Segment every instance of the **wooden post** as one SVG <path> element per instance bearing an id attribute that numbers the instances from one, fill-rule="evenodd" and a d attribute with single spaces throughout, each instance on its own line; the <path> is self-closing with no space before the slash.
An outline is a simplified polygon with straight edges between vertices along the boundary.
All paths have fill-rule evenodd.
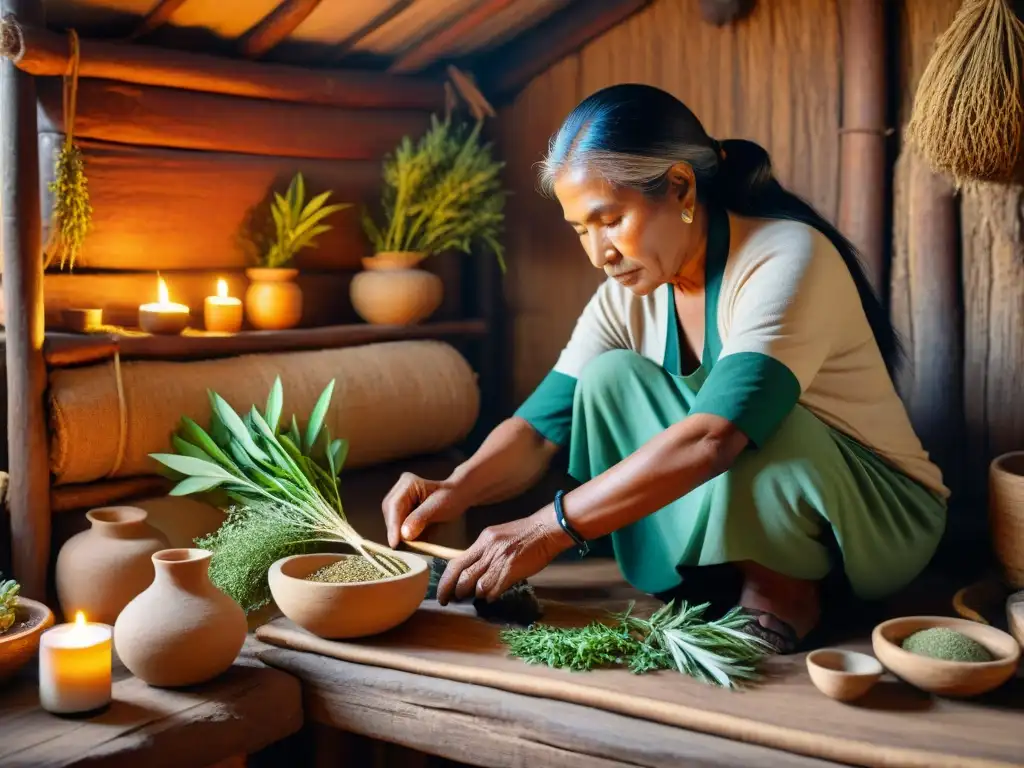
<path id="1" fill-rule="evenodd" d="M 838 229 L 860 250 L 868 280 L 883 301 L 885 218 L 888 201 L 886 179 L 886 138 L 889 132 L 887 124 L 885 4 L 876 0 L 840 0 L 842 48 L 842 126 L 840 138 L 840 183 Z"/>
<path id="2" fill-rule="evenodd" d="M 41 600 L 46 600 L 46 577 L 50 548 L 49 459 L 44 404 L 46 373 L 42 351 L 44 339 L 42 237 L 35 82 L 33 76 L 19 70 L 9 58 L 0 62 L 0 152 L 3 159 L 0 201 L 3 266 L 2 288 L 6 308 L 6 347 L 8 406 L 9 487 L 8 494 L 11 522 L 13 576 L 22 584 L 22 594 Z M 0 0 L 0 15 L 11 15 L 20 23 L 43 23 L 42 0 Z"/>

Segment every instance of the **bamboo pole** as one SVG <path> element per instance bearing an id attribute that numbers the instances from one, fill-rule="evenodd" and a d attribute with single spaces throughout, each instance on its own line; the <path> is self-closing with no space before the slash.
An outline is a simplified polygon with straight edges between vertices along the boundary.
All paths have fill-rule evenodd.
<path id="1" fill-rule="evenodd" d="M 322 0 L 282 0 L 282 2 L 244 35 L 240 47 L 243 56 L 250 59 L 255 59 L 264 55 L 288 37 L 320 4 Z"/>
<path id="2" fill-rule="evenodd" d="M 0 61 L 0 154 L 3 159 L 0 204 L 4 272 L 2 286 L 5 304 L 9 309 L 6 325 L 9 475 L 8 502 L 10 508 L 13 570 L 25 596 L 46 600 L 46 576 L 50 550 L 49 457 L 44 405 L 46 371 L 43 356 L 44 328 L 42 237 L 35 80 L 32 75 L 18 69 L 11 60 Z M 0 16 L 10 15 L 20 22 L 43 23 L 42 0 L 0 0 Z"/>
<path id="3" fill-rule="evenodd" d="M 260 63 L 122 42 L 81 39 L 79 76 L 84 79 L 99 79 L 204 92 L 337 107 L 442 110 L 444 103 L 444 85 L 441 79 L 418 78 L 363 71 L 317 71 L 282 64 Z M 16 59 L 18 68 L 27 73 L 40 76 L 61 76 L 68 70 L 69 58 L 67 38 L 37 25 L 20 22 L 16 31 L 8 21 L 0 21 L 0 32 L 4 45 L 0 50 L 3 56 Z"/>
<path id="4" fill-rule="evenodd" d="M 840 0 L 840 11 L 842 43 L 842 126 L 840 138 L 840 185 L 838 227 L 860 251 L 868 279 L 879 296 L 884 298 L 882 290 L 884 275 L 886 192 L 886 143 L 890 131 L 887 125 L 885 5 L 877 0 Z"/>

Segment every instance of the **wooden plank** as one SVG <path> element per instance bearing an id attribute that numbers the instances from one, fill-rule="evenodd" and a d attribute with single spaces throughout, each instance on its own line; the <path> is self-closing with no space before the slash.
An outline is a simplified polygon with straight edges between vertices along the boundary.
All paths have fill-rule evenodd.
<path id="1" fill-rule="evenodd" d="M 446 52 L 450 46 L 471 34 L 478 27 L 513 4 L 515 0 L 480 0 L 471 9 L 423 40 L 401 55 L 389 66 L 388 72 L 398 74 L 414 72 L 425 68 Z"/>
<path id="2" fill-rule="evenodd" d="M 51 510 L 54 514 L 111 505 L 122 500 L 144 496 L 164 496 L 173 486 L 173 482 L 159 476 L 143 476 L 61 486 L 52 488 L 50 495 Z"/>
<path id="3" fill-rule="evenodd" d="M 101 40 L 81 39 L 80 44 L 80 77 L 245 97 L 350 108 L 440 110 L 444 105 L 443 81 L 439 79 L 398 76 L 369 71 L 314 70 L 274 63 L 257 63 L 160 47 Z M 70 52 L 67 37 L 32 24 L 23 27 L 25 46 L 17 65 L 22 71 L 41 76 L 63 76 L 68 70 Z"/>
<path id="4" fill-rule="evenodd" d="M 127 37 L 128 40 L 134 40 L 146 35 L 156 29 L 164 25 L 187 0 L 156 0 L 156 4 L 149 11 L 143 19 L 132 31 Z"/>
<path id="5" fill-rule="evenodd" d="M 272 647 L 258 654 L 264 662 L 293 674 L 302 681 L 308 719 L 338 729 L 383 740 L 470 765 L 498 768 L 628 768 L 676 765 L 724 768 L 747 768 L 758 765 L 782 768 L 824 768 L 832 763 L 631 718 L 575 704 L 565 703 L 383 668 L 354 664 L 312 654 Z"/>
<path id="6" fill-rule="evenodd" d="M 298 253 L 295 265 L 302 270 L 359 269 L 360 259 L 371 252 L 359 220 L 360 205 L 376 205 L 380 195 L 381 173 L 379 160 L 315 160 L 128 146 L 85 140 L 80 142 L 85 162 L 92 208 L 92 225 L 76 263 L 76 269 L 160 270 L 183 269 L 236 269 L 252 265 L 257 252 L 247 234 L 254 224 L 273 221 L 267 206 L 273 191 L 284 192 L 295 173 L 303 173 L 308 197 L 325 190 L 333 190 L 332 201 L 353 203 L 352 207 L 332 215 L 327 222 L 334 228 L 317 238 L 317 246 Z M 54 162 L 64 138 L 59 134 L 45 133 L 40 136 L 40 156 L 45 181 L 52 176 Z M 53 202 L 44 183 L 44 210 L 48 224 Z"/>
<path id="7" fill-rule="evenodd" d="M 278 6 L 245 34 L 240 45 L 240 51 L 243 56 L 250 59 L 256 59 L 267 53 L 292 33 L 316 8 L 322 0 L 282 0 Z"/>
<path id="8" fill-rule="evenodd" d="M 333 59 L 340 62 L 360 41 L 405 11 L 416 0 L 391 0 L 389 5 L 360 27 L 333 47 Z"/>
<path id="9" fill-rule="evenodd" d="M 257 751 L 300 730 L 303 718 L 300 685 L 294 677 L 261 664 L 252 654 L 262 645 L 250 637 L 234 665 L 222 676 L 208 683 L 180 690 L 152 688 L 133 676 L 115 658 L 113 700 L 108 709 L 87 719 L 56 717 L 40 709 L 33 665 L 27 666 L 18 682 L 5 689 L 0 705 L 0 764 L 53 768 L 128 768 L 145 765 L 149 768 L 174 768 L 207 765 Z"/>
<path id="10" fill-rule="evenodd" d="M 46 601 L 46 577 L 50 551 L 50 533 L 48 439 L 44 406 L 46 375 L 42 352 L 44 337 L 41 214 L 35 78 L 15 68 L 8 59 L 0 63 L 0 154 L 3 158 L 0 192 L 0 233 L 6 277 L 2 287 L 4 304 L 11 308 L 11 321 L 6 330 L 8 471 L 10 478 L 7 494 L 10 516 L 13 568 L 25 596 Z M 0 13 L 28 23 L 42 20 L 43 10 L 40 0 L 1 0 Z"/>
<path id="11" fill-rule="evenodd" d="M 315 105 L 275 103 L 271 101 L 80 78 L 74 136 L 133 145 L 241 153 L 269 156 L 343 160 L 376 160 L 392 150 L 405 135 L 417 136 L 429 126 L 429 113 L 417 110 L 348 110 Z M 39 126 L 42 131 L 64 133 L 61 80 L 45 79 L 39 81 Z"/>
<path id="12" fill-rule="evenodd" d="M 66 367 L 111 359 L 117 350 L 122 359 L 159 359 L 192 360 L 249 354 L 346 347 L 413 339 L 438 339 L 481 338 L 487 331 L 485 323 L 477 319 L 406 326 L 381 326 L 358 324 L 280 331 L 244 331 L 231 336 L 206 335 L 160 336 L 131 336 L 47 334 L 45 350 L 46 363 L 52 367 Z"/>
<path id="13" fill-rule="evenodd" d="M 508 98 L 528 84 L 531 80 L 568 55 L 580 49 L 588 42 L 614 27 L 649 4 L 652 0 L 609 0 L 600 3 L 578 0 L 536 27 L 502 46 L 473 65 L 473 69 L 480 73 L 482 84 L 481 91 L 492 101 Z"/>
<path id="14" fill-rule="evenodd" d="M 884 262 L 887 195 L 887 104 L 886 7 L 875 0 L 843 0 L 839 4 L 841 19 L 843 80 L 842 85 L 842 127 L 840 135 L 840 189 L 838 227 L 859 250 L 868 280 L 878 295 L 884 297 L 883 282 L 887 276 Z"/>
<path id="15" fill-rule="evenodd" d="M 44 297 L 46 328 L 52 330 L 67 329 L 62 314 L 66 308 L 94 308 L 103 309 L 103 323 L 130 328 L 137 327 L 138 305 L 157 300 L 157 272 L 76 273 L 47 273 L 44 278 Z M 350 284 L 355 272 L 333 271 L 329 272 L 307 271 L 299 274 L 297 282 L 303 292 L 303 314 L 299 328 L 307 328 L 358 321 L 348 299 Z M 228 282 L 229 295 L 243 298 L 249 282 L 243 271 L 236 270 L 162 272 L 172 299 L 191 307 L 190 328 L 203 329 L 203 307 L 205 298 L 216 293 L 218 277 Z M 0 324 L 8 320 L 4 306 L 0 305 Z"/>

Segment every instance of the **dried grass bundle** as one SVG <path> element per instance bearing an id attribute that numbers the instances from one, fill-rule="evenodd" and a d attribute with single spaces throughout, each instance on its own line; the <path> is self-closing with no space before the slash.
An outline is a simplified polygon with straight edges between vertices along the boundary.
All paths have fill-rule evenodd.
<path id="1" fill-rule="evenodd" d="M 918 86 L 906 137 L 936 171 L 950 174 L 958 186 L 969 180 L 1006 181 L 1014 174 L 1019 157 L 1024 116 L 1021 94 L 1021 78 L 1024 71 L 1024 26 L 1006 0 L 965 0 L 949 28 L 937 40 L 934 52 Z"/>

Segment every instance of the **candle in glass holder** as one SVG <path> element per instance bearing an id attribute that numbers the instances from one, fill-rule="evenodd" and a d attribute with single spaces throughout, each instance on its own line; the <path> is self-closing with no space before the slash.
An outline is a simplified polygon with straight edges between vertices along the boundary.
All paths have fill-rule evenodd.
<path id="1" fill-rule="evenodd" d="M 87 712 L 101 708 L 110 702 L 112 689 L 112 628 L 105 624 L 87 622 L 83 613 L 79 611 L 74 623 L 61 624 L 46 631 L 40 636 L 39 653 L 39 694 L 41 707 L 53 714 L 67 714 Z"/>
<path id="2" fill-rule="evenodd" d="M 205 297 L 204 314 L 205 329 L 210 332 L 229 333 L 235 333 L 240 330 L 242 323 L 242 303 L 239 298 L 229 296 L 227 282 L 223 279 L 218 279 L 217 288 L 217 295 Z"/>
<path id="3" fill-rule="evenodd" d="M 158 277 L 158 302 L 145 304 L 139 306 L 139 326 L 143 331 L 153 334 L 179 334 L 186 328 L 189 318 L 189 307 L 185 305 L 171 302 L 166 284 L 162 277 Z"/>

